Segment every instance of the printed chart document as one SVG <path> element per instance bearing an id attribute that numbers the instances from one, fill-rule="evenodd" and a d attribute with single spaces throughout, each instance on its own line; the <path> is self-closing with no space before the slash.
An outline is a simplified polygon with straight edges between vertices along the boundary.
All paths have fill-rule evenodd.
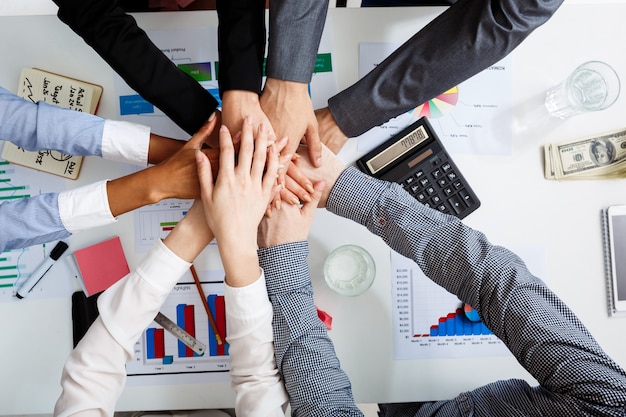
<path id="1" fill-rule="evenodd" d="M 456 153 L 495 155 L 510 155 L 512 151 L 512 100 L 512 77 L 511 58 L 507 57 L 471 78 L 409 111 L 389 121 L 381 126 L 375 127 L 358 137 L 358 150 L 367 152 L 423 116 L 427 117 L 449 152 Z M 363 77 L 396 49 L 401 44 L 391 43 L 360 43 L 359 76 Z"/>
<path id="2" fill-rule="evenodd" d="M 181 70 L 189 74 L 217 99 L 221 110 L 217 72 L 219 67 L 219 58 L 217 46 L 217 27 L 204 27 L 199 28 L 147 31 L 148 36 Z M 116 73 L 115 78 L 115 87 L 119 102 L 119 119 L 151 126 L 154 133 L 180 139 L 188 139 L 189 135 L 177 126 L 161 111 L 143 98 L 133 90 Z M 312 79 L 309 85 L 309 92 L 314 108 L 326 106 L 328 98 L 337 93 L 337 81 L 333 68 L 332 39 L 331 24 L 327 23 L 326 28 L 322 36 Z"/>
<path id="3" fill-rule="evenodd" d="M 392 306 L 393 316 L 394 360 L 415 359 L 503 356 L 510 355 L 509 349 L 481 322 L 468 320 L 462 310 L 462 303 L 457 297 L 427 278 L 415 262 L 391 250 Z M 517 246 L 512 250 L 520 256 L 537 276 L 542 276 L 545 268 L 543 250 L 535 246 Z"/>
<path id="4" fill-rule="evenodd" d="M 226 382 L 230 380 L 229 369 L 229 346 L 225 339 L 227 335 L 224 298 L 223 269 L 212 271 L 198 271 L 202 286 L 218 330 L 224 341 L 220 346 L 217 342 L 198 291 L 190 273 L 186 273 L 175 287 L 159 311 L 207 347 L 204 355 L 198 355 L 165 329 L 153 322 L 143 333 L 135 345 L 134 357 L 127 365 L 128 382 L 130 386 L 139 385 Z"/>
<path id="5" fill-rule="evenodd" d="M 0 205 L 49 192 L 59 192 L 66 189 L 64 178 L 10 163 L 0 158 Z M 20 283 L 25 281 L 33 270 L 49 256 L 57 241 L 47 243 L 0 253 L 0 302 L 19 301 L 14 295 Z M 72 296 L 75 274 L 67 258 L 68 250 L 29 294 L 28 299 L 37 299 Z"/>

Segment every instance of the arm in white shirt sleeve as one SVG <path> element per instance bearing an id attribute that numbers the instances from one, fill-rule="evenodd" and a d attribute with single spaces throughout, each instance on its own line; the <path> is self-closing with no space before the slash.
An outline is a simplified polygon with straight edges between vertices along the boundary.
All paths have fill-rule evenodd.
<path id="1" fill-rule="evenodd" d="M 235 411 L 238 416 L 277 416 L 284 417 L 284 410 L 289 400 L 276 364 L 274 349 L 272 324 L 273 310 L 266 290 L 264 274 L 262 272 L 260 278 L 246 287 L 231 287 L 225 284 L 225 299 L 228 334 L 232 386 L 236 393 Z"/>
<path id="2" fill-rule="evenodd" d="M 147 165 L 150 136 L 150 127 L 122 121 L 107 120 L 94 115 L 61 108 L 44 102 L 32 103 L 0 87 L 0 139 L 9 141 L 27 150 L 33 151 L 45 149 L 52 149 L 74 155 L 87 156 L 93 155 L 106 159 L 143 166 Z"/>
<path id="3" fill-rule="evenodd" d="M 150 139 L 150 127 L 146 126 L 122 121 L 106 120 L 104 124 L 102 139 L 102 157 L 105 159 L 137 165 L 144 167 L 148 165 L 148 154 Z"/>
<path id="4" fill-rule="evenodd" d="M 107 180 L 103 180 L 98 182 L 77 188 L 59 193 L 58 200 L 58 204 L 59 216 L 65 228 L 71 233 L 75 233 L 87 229 L 110 224 L 116 221 L 111 212 L 108 200 L 107 190 L 106 186 Z"/>
<path id="5" fill-rule="evenodd" d="M 166 247 L 162 241 L 158 241 L 134 272 L 128 275 L 104 292 L 98 299 L 99 316 L 73 351 L 65 365 L 61 380 L 62 392 L 55 406 L 54 416 L 113 416 L 116 402 L 122 392 L 126 378 L 125 364 L 133 356 L 133 346 L 147 326 L 151 323 L 165 300 L 179 279 L 189 268 L 190 264 L 177 256 Z"/>

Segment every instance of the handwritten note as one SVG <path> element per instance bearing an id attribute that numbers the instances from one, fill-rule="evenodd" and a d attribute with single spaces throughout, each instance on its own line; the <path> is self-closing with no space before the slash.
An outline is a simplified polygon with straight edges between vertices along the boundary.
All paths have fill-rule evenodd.
<path id="1" fill-rule="evenodd" d="M 41 101 L 67 109 L 95 114 L 102 92 L 101 86 L 72 78 L 33 68 L 23 68 L 18 86 L 17 95 L 35 103 Z M 83 156 L 75 156 L 54 150 L 28 151 L 11 143 L 6 142 L 2 154 L 2 158 L 10 162 L 68 178 L 77 179 L 82 163 Z"/>

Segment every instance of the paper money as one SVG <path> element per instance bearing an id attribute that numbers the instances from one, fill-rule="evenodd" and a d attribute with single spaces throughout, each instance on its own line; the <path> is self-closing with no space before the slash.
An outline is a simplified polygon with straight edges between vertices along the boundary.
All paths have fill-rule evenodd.
<path id="1" fill-rule="evenodd" d="M 626 178 L 626 128 L 597 136 L 556 144 L 549 144 L 544 146 L 544 175 L 546 179 L 564 180 Z"/>

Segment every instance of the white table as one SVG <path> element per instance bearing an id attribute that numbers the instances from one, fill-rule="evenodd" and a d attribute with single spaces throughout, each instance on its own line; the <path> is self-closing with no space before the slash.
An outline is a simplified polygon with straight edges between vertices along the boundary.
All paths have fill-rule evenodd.
<path id="1" fill-rule="evenodd" d="M 512 156 L 452 155 L 482 201 L 482 207 L 467 218 L 465 223 L 486 233 L 492 242 L 504 245 L 539 244 L 546 250 L 546 283 L 569 304 L 605 348 L 621 365 L 626 366 L 626 352 L 623 348 L 623 320 L 607 318 L 599 212 L 606 206 L 626 202 L 625 181 L 555 182 L 544 180 L 542 145 L 625 127 L 626 98 L 624 94 L 608 111 L 545 124 L 514 129 Z M 332 338 L 342 365 L 352 380 L 356 402 L 381 402 L 444 399 L 494 380 L 514 377 L 531 378 L 511 357 L 394 361 L 391 328 L 391 300 L 389 249 L 360 226 L 320 210 L 312 228 L 310 263 L 318 307 L 333 315 Z M 536 31 L 513 53 L 513 99 L 515 120 L 523 118 L 525 111 L 540 102 L 543 92 L 581 62 L 594 58 L 611 62 L 620 75 L 626 74 L 626 60 L 620 48 L 626 41 L 626 31 L 620 18 L 626 11 L 624 2 L 602 3 L 589 1 L 594 7 L 567 3 L 547 24 Z M 60 372 L 71 347 L 70 299 L 51 299 L 43 301 L 0 304 L 2 376 L 0 381 L 1 415 L 50 413 L 59 392 Z M 98 115 L 115 119 L 116 111 L 112 72 L 96 54 L 54 16 L 0 17 L 0 84 L 8 88 L 17 85 L 19 70 L 25 66 L 51 67 L 73 76 L 100 80 L 105 90 Z M 335 65 L 340 89 L 357 79 L 358 43 L 362 41 L 397 42 L 405 39 L 443 10 L 439 8 L 413 8 L 409 9 L 331 10 L 335 42 Z M 232 407 L 233 395 L 228 383 L 126 388 L 118 404 L 118 410 L 151 410 Z M 374 256 L 378 273 L 373 287 L 362 296 L 347 299 L 328 290 L 322 276 L 322 263 L 331 250 L 344 243 L 359 243 Z M 217 24 L 215 12 L 188 12 L 137 15 L 140 25 L 148 30 Z M 75 245 L 118 234 L 127 248 L 133 248 L 132 215 L 125 215 L 113 226 L 76 235 L 71 240 Z M 78 183 L 86 183 L 121 172 L 118 165 L 88 157 Z M 360 154 L 351 140 L 342 152 L 342 158 L 353 162 Z M 131 267 L 137 264 L 138 256 L 127 252 Z"/>

